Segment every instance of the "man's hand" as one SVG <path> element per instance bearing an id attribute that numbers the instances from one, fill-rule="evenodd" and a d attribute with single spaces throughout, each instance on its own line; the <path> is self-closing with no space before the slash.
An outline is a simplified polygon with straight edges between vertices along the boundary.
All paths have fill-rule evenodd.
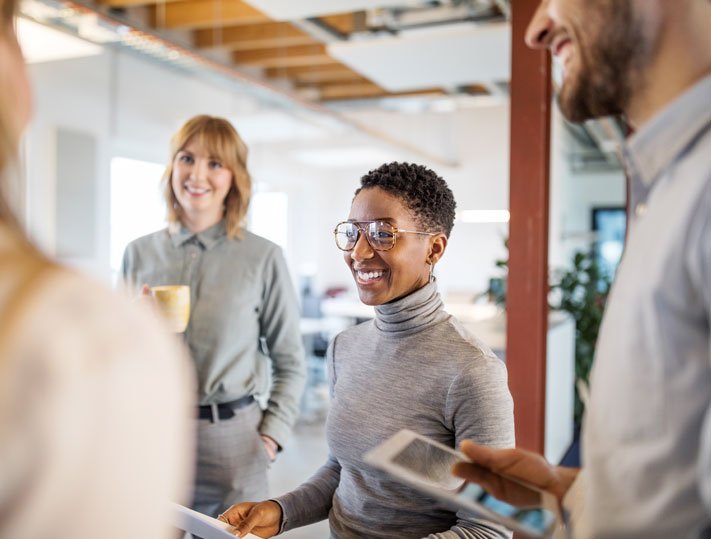
<path id="1" fill-rule="evenodd" d="M 553 495 L 561 502 L 578 473 L 578 469 L 554 466 L 547 462 L 541 455 L 521 449 L 493 449 L 465 440 L 459 448 L 471 459 L 471 463 L 460 462 L 454 466 L 453 473 L 469 481 L 479 484 L 496 498 L 518 506 L 535 505 L 538 497 L 535 492 L 513 481 L 508 481 L 507 477 L 527 483 Z"/>

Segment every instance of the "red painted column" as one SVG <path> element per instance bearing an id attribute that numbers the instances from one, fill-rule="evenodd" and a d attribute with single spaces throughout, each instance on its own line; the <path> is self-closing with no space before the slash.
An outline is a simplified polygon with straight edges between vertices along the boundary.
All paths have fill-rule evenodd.
<path id="1" fill-rule="evenodd" d="M 550 58 L 548 52 L 530 50 L 524 43 L 525 30 L 539 4 L 539 0 L 513 0 L 512 5 L 512 58 L 510 128 L 510 191 L 509 266 L 507 296 L 507 333 L 506 358 L 509 375 L 509 383 L 515 405 L 516 437 L 518 446 L 539 452 L 544 450 L 548 268 L 548 234 L 551 91 Z"/>

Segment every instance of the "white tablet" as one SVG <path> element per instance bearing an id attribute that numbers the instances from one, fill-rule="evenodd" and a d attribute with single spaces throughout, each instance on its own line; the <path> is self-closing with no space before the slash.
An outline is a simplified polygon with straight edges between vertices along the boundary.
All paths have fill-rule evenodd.
<path id="1" fill-rule="evenodd" d="M 398 432 L 386 441 L 372 449 L 364 455 L 364 461 L 393 475 L 396 479 L 437 499 L 456 509 L 464 509 L 475 513 L 486 519 L 502 524 L 513 531 L 537 539 L 547 538 L 552 535 L 557 523 L 557 504 L 552 496 L 528 485 L 521 485 L 531 490 L 532 496 L 540 501 L 533 506 L 517 507 L 496 499 L 477 484 L 467 482 L 451 474 L 452 467 L 456 462 L 469 460 L 464 454 L 444 445 L 411 431 L 405 429 Z"/>
<path id="2" fill-rule="evenodd" d="M 202 539 L 235 539 L 235 533 L 236 529 L 231 525 L 178 504 L 173 504 L 173 525 L 180 530 L 190 533 Z M 243 539 L 260 539 L 259 537 L 252 534 L 247 534 Z"/>

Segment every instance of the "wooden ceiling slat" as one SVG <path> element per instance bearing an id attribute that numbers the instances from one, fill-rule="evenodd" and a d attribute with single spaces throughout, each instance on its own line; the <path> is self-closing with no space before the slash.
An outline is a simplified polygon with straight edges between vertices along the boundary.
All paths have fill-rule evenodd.
<path id="1" fill-rule="evenodd" d="M 266 71 L 265 76 L 272 78 L 288 78 L 299 84 L 307 84 L 361 80 L 367 80 L 357 73 L 346 67 L 341 65 L 328 65 L 299 68 L 285 68 L 281 69 L 271 68 Z"/>
<path id="2" fill-rule="evenodd" d="M 335 85 L 348 85 L 363 84 L 367 83 L 372 84 L 372 82 L 365 78 L 356 74 L 352 74 L 350 78 L 343 78 L 339 80 L 308 81 L 304 81 L 297 78 L 292 78 L 291 80 L 295 87 L 300 88 L 310 87 L 314 88 L 318 88 Z"/>
<path id="3" fill-rule="evenodd" d="M 281 68 L 271 68 L 266 71 L 267 76 L 272 77 L 292 77 L 303 73 L 325 71 L 344 68 L 344 65 L 332 58 L 332 62 L 328 64 L 323 64 L 316 66 L 309 66 Z"/>
<path id="4" fill-rule="evenodd" d="M 302 73 L 296 73 L 288 77 L 298 83 L 305 84 L 319 84 L 331 82 L 339 82 L 357 80 L 367 81 L 368 79 L 351 70 L 346 67 L 334 68 L 322 71 L 305 71 Z"/>
<path id="5" fill-rule="evenodd" d="M 155 6 L 155 26 L 167 28 L 181 28 L 196 29 L 227 25 L 263 23 L 272 21 L 266 15 L 247 4 L 238 0 L 188 0 L 186 1 L 177 1 L 169 3 L 164 6 Z"/>
<path id="6" fill-rule="evenodd" d="M 324 101 L 353 99 L 372 98 L 394 96 L 423 95 L 441 95 L 445 93 L 442 89 L 429 89 L 407 92 L 390 93 L 373 83 L 369 82 L 358 82 L 356 83 L 330 84 L 319 87 L 320 100 Z"/>
<path id="7" fill-rule="evenodd" d="M 349 35 L 356 29 L 356 23 L 360 20 L 357 13 L 344 13 L 342 14 L 330 15 L 319 17 L 325 24 L 344 34 Z"/>
<path id="8" fill-rule="evenodd" d="M 98 4 L 114 8 L 131 7 L 141 6 L 155 4 L 157 0 L 97 0 Z M 168 2 L 174 2 L 179 0 L 162 0 Z"/>
<path id="9" fill-rule="evenodd" d="M 194 34 L 194 45 L 200 48 L 217 47 L 238 51 L 265 49 L 276 47 L 285 47 L 314 44 L 319 43 L 312 37 L 288 23 L 271 22 L 258 24 L 230 26 L 219 29 L 214 28 L 197 30 Z"/>
<path id="10" fill-rule="evenodd" d="M 234 52 L 232 56 L 233 60 L 236 64 L 253 65 L 268 68 L 272 68 L 329 64 L 333 62 L 333 58 L 326 53 L 326 49 L 324 45 L 313 45 L 309 46 L 302 46 L 239 52 Z"/>
<path id="11" fill-rule="evenodd" d="M 352 99 L 367 97 L 376 97 L 386 95 L 386 91 L 377 85 L 370 82 L 359 82 L 355 83 L 330 84 L 319 87 L 320 100 Z"/>

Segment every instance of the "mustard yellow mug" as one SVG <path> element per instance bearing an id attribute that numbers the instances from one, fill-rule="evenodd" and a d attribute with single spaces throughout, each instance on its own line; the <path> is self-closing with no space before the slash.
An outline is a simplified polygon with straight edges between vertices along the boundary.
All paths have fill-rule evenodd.
<path id="1" fill-rule="evenodd" d="M 190 313 L 190 287 L 186 285 L 163 285 L 159 286 L 151 287 L 151 292 L 171 331 L 176 333 L 180 333 L 184 332 L 188 325 Z"/>

